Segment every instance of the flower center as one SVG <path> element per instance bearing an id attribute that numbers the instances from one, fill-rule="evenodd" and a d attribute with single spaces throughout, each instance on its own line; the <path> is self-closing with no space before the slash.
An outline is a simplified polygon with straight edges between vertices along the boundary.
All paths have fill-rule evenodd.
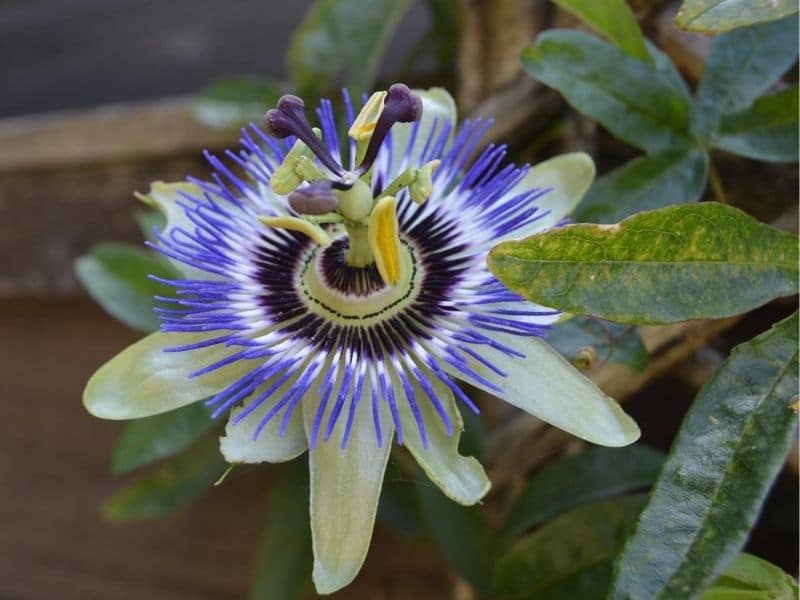
<path id="1" fill-rule="evenodd" d="M 300 269 L 299 284 L 302 296 L 313 311 L 327 318 L 344 324 L 356 321 L 364 325 L 382 319 L 401 310 L 416 298 L 424 273 L 417 257 L 417 250 L 404 238 L 401 242 L 401 256 L 407 265 L 408 278 L 394 285 L 387 285 L 379 273 L 375 263 L 360 268 L 350 265 L 347 260 L 350 238 L 342 234 L 326 247 L 315 246 L 310 251 Z"/>

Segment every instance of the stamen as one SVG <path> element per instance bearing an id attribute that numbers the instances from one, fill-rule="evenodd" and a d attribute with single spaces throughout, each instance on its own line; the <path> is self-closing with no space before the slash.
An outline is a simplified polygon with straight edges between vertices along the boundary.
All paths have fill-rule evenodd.
<path id="1" fill-rule="evenodd" d="M 433 191 L 433 173 L 441 164 L 440 160 L 437 159 L 427 162 L 423 167 L 419 169 L 416 178 L 410 183 L 408 187 L 412 200 L 419 204 L 423 203 L 429 198 Z"/>
<path id="2" fill-rule="evenodd" d="M 381 192 L 380 196 L 395 196 L 404 188 L 408 188 L 413 201 L 420 204 L 429 198 L 433 190 L 433 183 L 432 176 L 434 171 L 440 166 L 441 162 L 438 158 L 427 163 L 420 168 L 414 167 L 410 167 L 399 175 Z"/>
<path id="3" fill-rule="evenodd" d="M 314 134 L 311 126 L 306 119 L 303 100 L 297 96 L 285 95 L 278 100 L 277 107 L 266 112 L 265 119 L 266 130 L 268 134 L 279 139 L 283 139 L 292 135 L 303 141 L 325 166 L 338 176 L 344 174 L 344 169 L 337 163 L 328 150 Z"/>
<path id="4" fill-rule="evenodd" d="M 270 178 L 269 183 L 270 187 L 279 195 L 286 195 L 290 193 L 303 183 L 305 177 L 298 171 L 297 167 L 301 159 L 305 158 L 310 165 L 312 161 L 308 155 L 312 155 L 312 151 L 308 147 L 302 140 L 297 139 L 293 146 L 284 158 L 283 162 L 277 167 Z"/>
<path id="5" fill-rule="evenodd" d="M 423 108 L 421 98 L 415 94 L 404 84 L 396 83 L 389 88 L 384 103 L 384 107 L 376 124 L 363 160 L 356 171 L 359 175 L 366 173 L 372 166 L 382 145 L 392 126 L 397 122 L 408 123 L 418 120 L 421 116 Z"/>
<path id="6" fill-rule="evenodd" d="M 324 247 L 330 245 L 331 239 L 327 232 L 320 226 L 300 218 L 287 216 L 277 216 L 273 217 L 265 216 L 260 216 L 259 219 L 266 226 L 286 229 L 304 234 L 319 245 Z"/>

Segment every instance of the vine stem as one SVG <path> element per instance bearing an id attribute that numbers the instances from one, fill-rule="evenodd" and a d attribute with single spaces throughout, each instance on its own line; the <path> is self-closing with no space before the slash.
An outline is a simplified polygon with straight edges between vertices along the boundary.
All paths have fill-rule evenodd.
<path id="1" fill-rule="evenodd" d="M 727 204 L 727 196 L 725 191 L 718 171 L 714 164 L 710 162 L 709 169 L 709 183 L 715 200 L 723 204 Z"/>

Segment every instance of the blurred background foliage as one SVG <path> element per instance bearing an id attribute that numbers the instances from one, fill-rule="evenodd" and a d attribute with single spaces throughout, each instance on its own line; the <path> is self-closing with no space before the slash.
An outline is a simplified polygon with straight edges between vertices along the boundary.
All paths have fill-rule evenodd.
<path id="1" fill-rule="evenodd" d="M 796 300 L 796 241 L 797 223 L 798 98 L 796 2 L 717 0 L 425 0 L 317 0 L 300 9 L 262 1 L 248 32 L 226 27 L 228 6 L 203 2 L 197 6 L 218 20 L 215 43 L 245 44 L 247 60 L 219 65 L 226 74 L 190 97 L 190 123 L 227 139 L 289 91 L 303 96 L 308 105 L 345 87 L 358 93 L 400 80 L 417 87 L 440 85 L 454 91 L 462 116 L 495 118 L 487 142 L 508 143 L 514 161 L 535 162 L 560 152 L 585 150 L 594 157 L 600 175 L 573 217 L 583 223 L 614 223 L 639 212 L 672 207 L 678 220 L 690 204 L 711 200 L 726 205 L 724 219 L 709 221 L 730 247 L 700 248 L 688 260 L 702 262 L 722 252 L 726 272 L 701 271 L 694 280 L 702 306 L 667 306 L 685 311 L 666 321 L 610 313 L 622 304 L 604 295 L 593 305 L 577 299 L 576 317 L 554 328 L 548 341 L 630 410 L 643 429 L 643 441 L 625 449 L 593 448 L 473 392 L 485 416 L 467 415 L 461 450 L 485 460 L 494 487 L 484 506 L 466 508 L 453 504 L 429 484 L 401 449 L 392 455 L 378 518 L 410 547 L 434 546 L 447 563 L 447 595 L 454 598 L 797 598 L 797 562 L 797 476 L 796 443 L 797 337 Z M 305 469 L 302 464 L 229 469 L 217 451 L 218 428 L 203 407 L 194 406 L 126 424 L 111 455 L 110 470 L 125 481 L 104 503 L 101 514 L 111 522 L 130 523 L 165 516 L 184 508 L 212 486 L 244 477 L 268 480 L 263 518 L 265 528 L 253 559 L 251 597 L 268 599 L 309 597 L 311 565 Z M 143 247 L 109 241 L 93 247 L 75 262 L 75 274 L 92 297 L 110 314 L 138 332 L 155 330 L 154 295 L 170 293 L 146 275 L 170 276 L 172 266 Z M 144 80 L 169 79 L 169 73 L 138 72 L 135 65 L 104 101 L 145 97 Z M 69 97 L 46 96 L 31 108 L 17 87 L 0 105 L 7 113 L 68 107 Z M 182 18 L 165 6 L 138 36 L 154 41 Z M 273 44 L 269 61 L 255 41 L 269 27 L 292 31 L 286 46 Z M 760 238 L 736 237 L 754 223 L 747 215 L 776 226 Z M 192 45 L 192 36 L 172 36 L 172 45 L 153 45 L 171 56 Z M 144 211 L 136 216 L 145 238 L 159 225 L 158 216 Z M 88 36 L 130 35 L 116 14 L 106 29 Z M 731 286 L 738 280 L 761 294 L 754 299 Z M 580 289 L 595 299 L 603 281 Z M 658 328 L 645 323 L 703 319 Z M 636 306 L 636 288 L 618 290 Z M 63 19 L 79 18 L 80 9 L 64 10 Z M 633 218 L 661 219 L 661 213 L 646 213 Z M 88 1 L 82 10 L 106 10 Z M 119 69 L 112 56 L 97 59 Z M 382 597 L 407 597 L 387 589 Z M 589 272 L 598 265 L 581 258 Z"/>

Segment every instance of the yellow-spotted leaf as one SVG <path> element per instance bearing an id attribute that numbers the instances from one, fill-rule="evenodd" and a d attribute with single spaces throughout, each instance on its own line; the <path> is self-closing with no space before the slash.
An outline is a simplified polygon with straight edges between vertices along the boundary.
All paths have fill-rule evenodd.
<path id="1" fill-rule="evenodd" d="M 777 297 L 798 292 L 798 242 L 794 235 L 761 223 L 745 213 L 728 205 L 707 202 L 695 205 L 680 205 L 636 214 L 615 225 L 574 224 L 533 236 L 521 241 L 504 242 L 494 248 L 489 255 L 489 268 L 507 287 L 534 302 L 575 314 L 588 314 L 614 321 L 639 324 L 676 322 L 692 319 L 725 317 L 747 311 Z"/>

